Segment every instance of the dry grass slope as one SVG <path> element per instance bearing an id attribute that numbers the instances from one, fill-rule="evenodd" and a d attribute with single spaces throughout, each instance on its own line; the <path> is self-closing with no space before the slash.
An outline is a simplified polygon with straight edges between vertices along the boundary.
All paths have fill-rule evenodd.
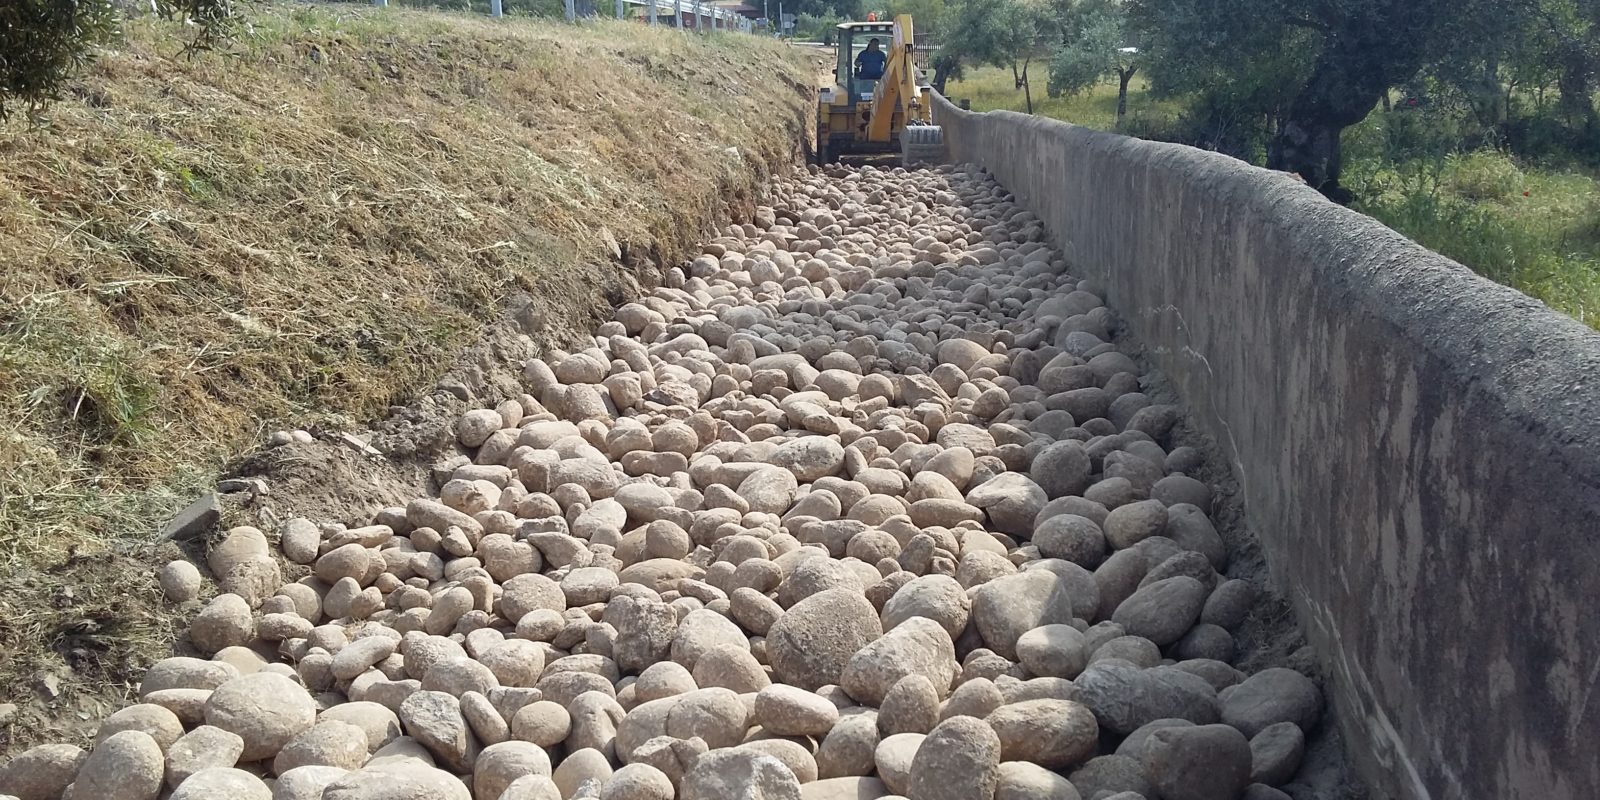
<path id="1" fill-rule="evenodd" d="M 0 595 L 0 671 L 9 700 L 73 710 L 72 692 L 49 675 L 118 689 L 145 658 L 170 646 L 170 628 L 148 583 L 123 587 L 107 559 L 119 553 L 148 558 L 151 535 L 233 455 L 285 420 L 368 419 L 428 386 L 518 290 L 533 295 L 553 325 L 572 324 L 633 290 L 633 270 L 653 258 L 673 259 L 727 204 L 744 205 L 767 170 L 790 161 L 807 116 L 808 57 L 776 43 L 735 35 L 699 37 L 622 22 L 577 27 L 361 6 L 248 6 L 249 30 L 226 50 L 185 60 L 173 28 L 138 22 L 52 114 L 47 128 L 0 127 L 0 563 L 10 578 Z M 15 737 L 0 729 L 0 750 Z"/>

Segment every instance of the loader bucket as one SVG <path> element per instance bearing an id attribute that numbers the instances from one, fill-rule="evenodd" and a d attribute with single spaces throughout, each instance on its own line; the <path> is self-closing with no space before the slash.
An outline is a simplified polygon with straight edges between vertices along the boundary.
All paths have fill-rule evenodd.
<path id="1" fill-rule="evenodd" d="M 926 125 L 908 124 L 903 130 L 900 137 L 902 148 L 902 162 L 905 167 L 925 166 L 943 163 L 946 159 L 942 128 L 935 125 Z"/>

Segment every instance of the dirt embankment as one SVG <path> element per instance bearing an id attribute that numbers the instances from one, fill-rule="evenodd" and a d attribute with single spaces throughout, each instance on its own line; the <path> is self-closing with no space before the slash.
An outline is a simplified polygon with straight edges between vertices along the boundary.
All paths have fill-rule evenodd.
<path id="1" fill-rule="evenodd" d="M 33 742 L 48 727 L 98 719 L 122 706 L 130 680 L 152 657 L 171 652 L 175 620 L 188 612 L 164 606 L 150 571 L 175 546 L 153 544 L 157 530 L 242 453 L 253 450 L 271 430 L 296 425 L 318 432 L 319 440 L 239 458 L 226 470 L 239 475 L 265 475 L 271 495 L 229 503 L 225 521 L 265 524 L 286 513 L 355 514 L 425 479 L 440 420 L 467 397 L 486 398 L 509 388 L 504 366 L 591 328 L 593 315 L 657 279 L 657 265 L 675 261 L 717 219 L 740 218 L 772 169 L 794 161 L 809 116 L 814 54 L 746 36 L 695 36 L 619 22 L 579 27 L 348 6 L 250 7 L 245 35 L 222 51 L 185 59 L 171 28 L 131 23 L 125 43 L 104 55 L 43 129 L 14 122 L 0 129 L 0 753 Z M 382 419 L 364 438 L 386 455 L 368 455 L 340 439 L 358 420 Z M 346 488 L 338 500 L 327 496 L 330 478 Z"/>

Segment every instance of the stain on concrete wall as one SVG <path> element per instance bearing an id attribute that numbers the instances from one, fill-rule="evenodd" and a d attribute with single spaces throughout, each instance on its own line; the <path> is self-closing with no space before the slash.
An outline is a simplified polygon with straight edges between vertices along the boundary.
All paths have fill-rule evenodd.
<path id="1" fill-rule="evenodd" d="M 1292 600 L 1309 638 L 1329 670 L 1351 756 L 1376 792 L 1403 799 L 1589 800 L 1600 793 L 1600 500 L 1600 335 L 1516 291 L 1489 282 L 1291 179 L 1218 154 L 1128 138 L 1009 112 L 967 113 L 937 97 L 935 111 L 954 160 L 982 165 L 1050 225 L 1077 271 L 1096 280 L 1231 462 L 1278 588 Z"/>

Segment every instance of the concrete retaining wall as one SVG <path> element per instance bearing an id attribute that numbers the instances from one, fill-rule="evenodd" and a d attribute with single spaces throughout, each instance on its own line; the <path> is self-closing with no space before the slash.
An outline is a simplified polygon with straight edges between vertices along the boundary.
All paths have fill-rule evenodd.
<path id="1" fill-rule="evenodd" d="M 1600 451 L 1600 335 L 1513 290 L 1501 287 L 1278 174 L 1193 148 L 1145 142 L 1009 112 L 966 113 L 938 97 L 935 110 L 954 160 L 981 164 L 1051 226 L 1078 273 L 1095 279 L 1230 461 L 1278 587 L 1292 600 L 1309 638 L 1328 669 L 1352 759 L 1379 795 L 1442 800 L 1589 800 L 1600 797 Z"/>

